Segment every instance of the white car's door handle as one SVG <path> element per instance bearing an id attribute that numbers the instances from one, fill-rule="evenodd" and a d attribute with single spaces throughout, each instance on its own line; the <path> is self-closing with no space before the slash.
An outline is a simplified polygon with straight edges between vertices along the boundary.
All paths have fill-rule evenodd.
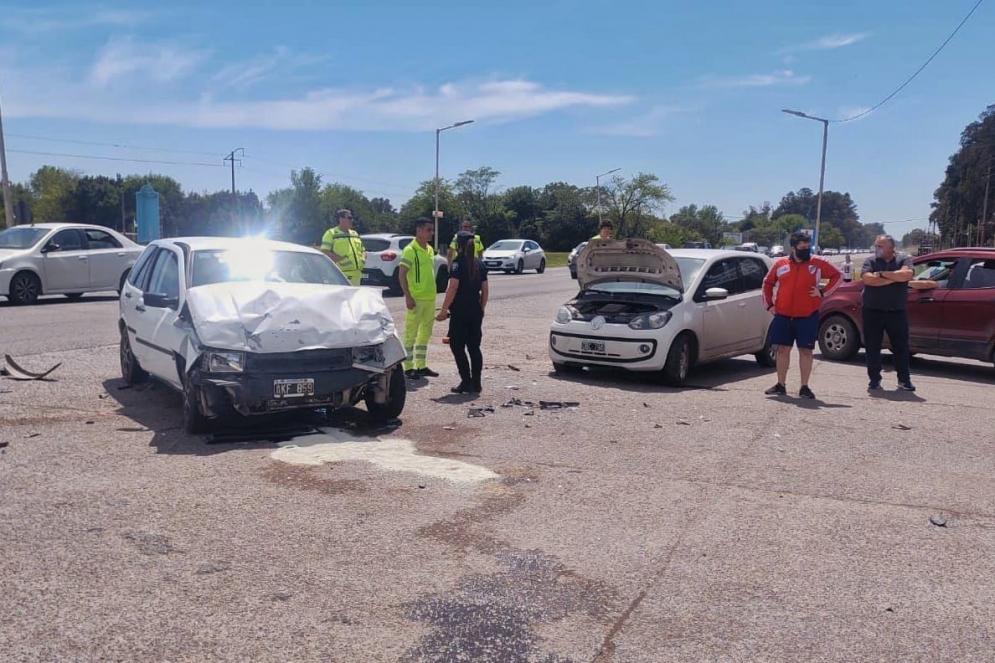
<path id="1" fill-rule="evenodd" d="M 741 308 L 745 308 L 747 304 L 744 302 L 737 305 L 739 306 L 737 307 Z"/>
<path id="2" fill-rule="evenodd" d="M 116 254 L 120 257 L 124 257 L 125 255 L 125 253 L 123 252 L 119 252 Z"/>
<path id="3" fill-rule="evenodd" d="M 83 261 L 87 260 L 87 256 L 81 256 L 83 255 L 79 256 L 78 255 L 78 259 L 82 261 Z"/>

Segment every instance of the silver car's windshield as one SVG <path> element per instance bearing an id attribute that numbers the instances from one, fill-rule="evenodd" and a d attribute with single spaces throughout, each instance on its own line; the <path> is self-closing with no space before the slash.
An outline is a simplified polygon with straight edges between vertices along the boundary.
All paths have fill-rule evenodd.
<path id="1" fill-rule="evenodd" d="M 517 251 L 521 249 L 522 245 L 522 241 L 503 240 L 505 241 L 499 241 L 490 246 L 488 250 L 497 251 Z"/>
<path id="2" fill-rule="evenodd" d="M 191 287 L 195 287 L 215 283 L 238 281 L 258 281 L 304 283 L 349 286 L 349 282 L 326 256 L 296 251 L 279 251 L 252 248 L 232 250 L 202 250 L 193 252 Z"/>
<path id="3" fill-rule="evenodd" d="M 47 229 L 26 227 L 27 228 L 15 227 L 0 232 L 0 248 L 7 249 L 26 249 L 33 246 L 45 236 L 48 231 Z"/>

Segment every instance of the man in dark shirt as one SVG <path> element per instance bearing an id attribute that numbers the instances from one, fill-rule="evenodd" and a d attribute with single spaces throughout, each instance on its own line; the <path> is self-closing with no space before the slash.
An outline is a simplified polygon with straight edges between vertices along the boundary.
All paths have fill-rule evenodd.
<path id="1" fill-rule="evenodd" d="M 898 379 L 899 390 L 915 391 L 910 376 L 909 325 L 906 308 L 909 281 L 914 277 L 912 257 L 897 252 L 894 238 L 889 235 L 881 235 L 875 239 L 875 255 L 866 259 L 861 269 L 861 279 L 864 285 L 862 297 L 862 313 L 865 351 L 869 381 L 868 390 L 881 390 L 881 353 L 883 334 L 887 332 Z"/>

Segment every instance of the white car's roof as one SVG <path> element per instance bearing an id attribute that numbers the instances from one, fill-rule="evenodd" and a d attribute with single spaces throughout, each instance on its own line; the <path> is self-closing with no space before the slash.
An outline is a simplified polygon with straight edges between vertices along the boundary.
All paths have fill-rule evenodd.
<path id="1" fill-rule="evenodd" d="M 413 236 L 409 234 L 399 233 L 372 233 L 360 235 L 361 239 L 365 238 L 382 239 L 386 240 L 400 238 L 411 237 Z"/>
<path id="2" fill-rule="evenodd" d="M 151 243 L 159 245 L 170 244 L 176 245 L 185 244 L 193 251 L 214 250 L 229 250 L 251 245 L 272 250 L 291 251 L 320 254 L 321 252 L 316 249 L 302 245 L 263 238 L 201 237 L 175 237 L 156 240 Z"/>
<path id="3" fill-rule="evenodd" d="M 52 230 L 66 228 L 89 228 L 115 232 L 120 233 L 112 228 L 91 224 L 62 222 L 45 222 L 47 223 L 24 224 L 18 224 L 12 228 L 33 228 L 45 230 Z"/>
<path id="4" fill-rule="evenodd" d="M 671 249 L 666 251 L 675 258 L 699 258 L 707 260 L 712 258 L 731 257 L 741 258 L 745 256 L 755 257 L 762 256 L 762 254 L 751 254 L 741 251 L 718 249 Z"/>

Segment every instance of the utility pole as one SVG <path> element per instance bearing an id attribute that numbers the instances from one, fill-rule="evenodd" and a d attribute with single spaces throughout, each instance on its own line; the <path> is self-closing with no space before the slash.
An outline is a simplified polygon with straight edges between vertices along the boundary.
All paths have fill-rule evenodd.
<path id="1" fill-rule="evenodd" d="M 13 197 L 8 176 L 2 121 L 2 112 L 0 112 L 0 184 L 4 198 L 5 226 L 7 228 L 13 227 L 15 224 Z"/>
<path id="2" fill-rule="evenodd" d="M 239 151 L 244 158 L 244 148 L 237 148 L 224 158 L 224 162 L 231 162 L 232 212 L 232 227 L 234 231 L 237 227 L 238 223 L 238 203 L 235 180 L 235 172 L 236 160 L 240 166 L 242 161 L 234 156 Z"/>
<path id="3" fill-rule="evenodd" d="M 991 180 L 992 172 L 992 164 L 990 163 L 988 167 L 982 216 L 979 226 L 979 245 L 983 247 L 985 242 L 985 225 L 988 220 L 988 203 Z"/>

